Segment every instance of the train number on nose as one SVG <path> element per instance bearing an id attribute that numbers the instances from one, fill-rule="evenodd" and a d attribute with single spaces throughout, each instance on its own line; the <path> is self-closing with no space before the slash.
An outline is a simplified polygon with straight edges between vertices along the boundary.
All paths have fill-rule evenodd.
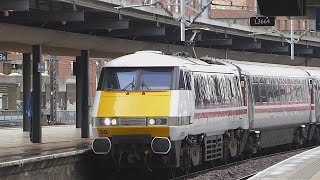
<path id="1" fill-rule="evenodd" d="M 99 130 L 99 134 L 101 135 L 105 135 L 109 133 L 108 132 L 107 130 Z"/>

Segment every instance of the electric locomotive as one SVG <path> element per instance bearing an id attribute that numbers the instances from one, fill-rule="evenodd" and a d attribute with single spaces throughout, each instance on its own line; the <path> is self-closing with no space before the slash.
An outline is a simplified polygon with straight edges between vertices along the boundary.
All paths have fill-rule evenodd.
<path id="1" fill-rule="evenodd" d="M 316 122 L 314 99 L 318 96 L 314 85 L 315 79 L 305 70 L 301 68 L 286 66 L 213 59 L 208 57 L 196 59 L 182 55 L 167 55 L 157 51 L 140 51 L 133 54 L 123 56 L 108 62 L 102 70 L 98 85 L 92 114 L 93 118 L 93 133 L 95 138 L 92 145 L 93 151 L 97 154 L 105 154 L 113 159 L 120 168 L 126 165 L 151 168 L 155 167 L 170 168 L 180 168 L 188 172 L 193 166 L 198 166 L 204 163 L 218 160 L 227 161 L 231 158 L 246 155 L 250 156 L 263 148 L 286 144 L 302 145 L 307 142 L 318 141 L 320 135 Z"/>

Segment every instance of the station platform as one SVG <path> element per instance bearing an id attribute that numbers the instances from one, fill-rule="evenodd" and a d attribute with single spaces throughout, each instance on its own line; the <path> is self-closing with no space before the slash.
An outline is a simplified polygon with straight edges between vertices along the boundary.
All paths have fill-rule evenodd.
<path id="1" fill-rule="evenodd" d="M 254 176 L 248 179 L 253 180 L 264 180 L 268 179 L 277 180 L 319 180 L 320 178 L 320 147 L 316 147 L 316 148 L 306 151 L 300 154 L 298 154 L 279 163 L 272 166 L 258 173 Z"/>
<path id="2" fill-rule="evenodd" d="M 40 162 L 47 162 L 59 159 L 64 159 L 77 156 L 85 153 L 91 151 L 91 146 L 92 138 L 81 138 L 81 129 L 74 126 L 66 125 L 59 125 L 55 126 L 42 126 L 42 143 L 31 143 L 29 137 L 29 132 L 23 132 L 21 128 L 0 128 L 0 180 L 3 175 L 8 175 L 17 172 L 17 168 L 24 169 L 20 167 L 36 164 Z M 31 167 L 23 170 L 25 172 L 32 171 Z M 92 137 L 92 133 L 90 131 L 90 137 Z M 39 166 L 43 167 L 43 163 Z M 26 178 L 22 177 L 22 179 L 28 179 Z"/>

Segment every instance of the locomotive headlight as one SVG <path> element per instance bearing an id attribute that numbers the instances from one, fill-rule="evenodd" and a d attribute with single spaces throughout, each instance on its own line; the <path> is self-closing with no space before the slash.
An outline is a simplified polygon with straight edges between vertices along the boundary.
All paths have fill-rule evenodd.
<path id="1" fill-rule="evenodd" d="M 112 125 L 117 125 L 117 120 L 116 119 L 112 119 L 111 122 Z"/>
<path id="2" fill-rule="evenodd" d="M 155 119 L 151 118 L 150 120 L 149 118 L 149 125 L 154 125 L 155 123 Z"/>
<path id="3" fill-rule="evenodd" d="M 150 126 L 157 125 L 167 125 L 167 118 L 150 118 L 148 119 L 148 123 Z"/>
<path id="4" fill-rule="evenodd" d="M 108 126 L 110 125 L 111 121 L 109 118 L 105 118 L 104 120 L 104 124 Z"/>
<path id="5" fill-rule="evenodd" d="M 116 118 L 95 118 L 94 122 L 94 126 L 96 127 L 99 126 L 117 126 L 118 124 L 118 119 Z"/>

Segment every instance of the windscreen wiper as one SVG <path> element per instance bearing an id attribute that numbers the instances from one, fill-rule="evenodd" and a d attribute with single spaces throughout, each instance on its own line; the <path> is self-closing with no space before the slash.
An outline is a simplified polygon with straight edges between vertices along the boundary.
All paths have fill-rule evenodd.
<path id="1" fill-rule="evenodd" d="M 141 85 L 143 89 L 144 86 L 147 90 L 151 90 L 151 89 L 146 83 L 142 82 Z"/>
<path id="2" fill-rule="evenodd" d="M 133 77 L 133 81 L 127 85 L 122 89 L 120 90 L 129 90 L 131 87 L 131 91 L 133 91 L 135 87 L 134 83 L 134 79 Z"/>

